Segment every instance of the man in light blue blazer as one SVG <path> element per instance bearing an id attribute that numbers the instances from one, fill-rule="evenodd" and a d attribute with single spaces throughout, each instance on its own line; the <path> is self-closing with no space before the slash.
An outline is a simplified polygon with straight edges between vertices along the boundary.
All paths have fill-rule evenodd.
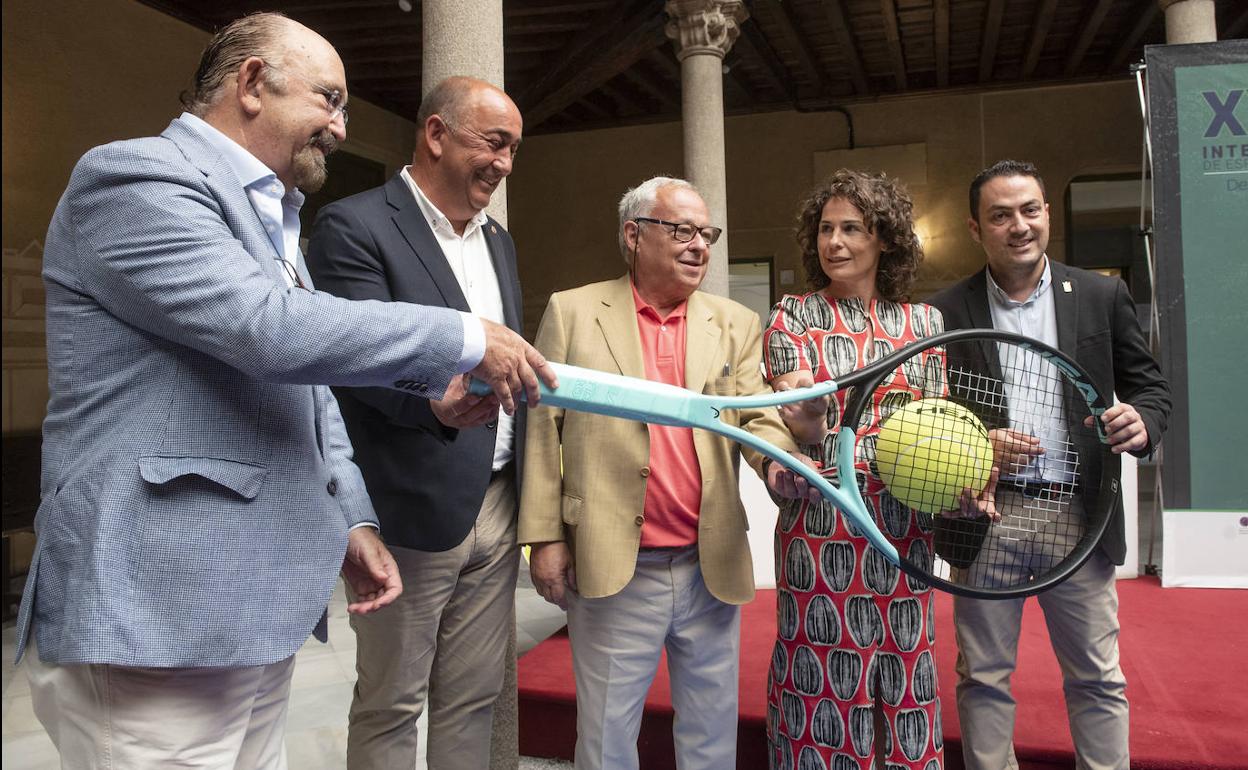
<path id="1" fill-rule="evenodd" d="M 494 385 L 496 400 L 510 413 L 521 391 L 536 397 L 538 378 L 555 383 L 541 356 L 507 327 L 446 308 L 340 299 L 313 290 L 298 248 L 298 207 L 325 179 L 325 156 L 346 138 L 347 94 L 343 65 L 330 44 L 310 30 L 278 14 L 256 14 L 223 27 L 205 51 L 183 114 L 160 136 L 98 146 L 81 158 L 51 221 L 44 255 L 50 398 L 44 429 L 42 499 L 36 524 L 38 541 L 18 621 L 18 658 L 26 648 L 35 711 L 69 767 L 285 768 L 283 737 L 293 655 L 313 632 L 325 639 L 325 610 L 340 569 L 354 590 L 349 612 L 368 613 L 390 603 L 402 589 L 396 566 L 377 534 L 376 521 L 329 385 L 385 386 L 437 399 L 456 373 L 470 372 Z"/>

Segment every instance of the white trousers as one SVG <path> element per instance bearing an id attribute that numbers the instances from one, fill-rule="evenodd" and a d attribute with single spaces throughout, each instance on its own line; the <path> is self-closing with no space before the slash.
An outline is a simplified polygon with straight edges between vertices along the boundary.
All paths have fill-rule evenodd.
<path id="1" fill-rule="evenodd" d="M 290 685 L 294 667 L 294 655 L 271 665 L 230 668 L 147 668 L 97 664 L 60 665 L 40 662 L 33 639 L 25 658 L 35 713 L 57 748 L 64 770 L 165 770 L 176 767 L 209 770 L 285 770 L 287 766 L 284 741 Z"/>
<path id="2" fill-rule="evenodd" d="M 633 578 L 621 592 L 609 597 L 589 599 L 570 593 L 568 614 L 577 696 L 577 738 L 574 762 L 577 770 L 637 770 L 639 762 L 637 744 L 645 699 L 656 673 L 662 652 L 666 649 L 675 717 L 673 731 L 678 770 L 719 770 L 736 767 L 740 630 L 740 608 L 717 600 L 704 586 L 696 546 L 677 550 L 641 550 Z"/>

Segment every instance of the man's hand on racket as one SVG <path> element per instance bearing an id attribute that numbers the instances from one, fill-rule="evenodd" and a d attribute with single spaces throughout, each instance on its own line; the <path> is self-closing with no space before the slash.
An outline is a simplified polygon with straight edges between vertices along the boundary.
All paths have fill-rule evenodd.
<path id="1" fill-rule="evenodd" d="M 782 419 L 796 440 L 802 444 L 815 444 L 822 441 L 827 432 L 827 414 L 830 396 L 822 396 L 779 406 L 778 410 Z M 798 370 L 776 377 L 771 383 L 774 391 L 781 392 L 796 388 L 810 387 L 814 384 L 812 371 L 806 370 Z"/>
<path id="2" fill-rule="evenodd" d="M 772 461 L 767 468 L 767 485 L 777 496 L 788 499 L 806 499 L 814 502 L 822 498 L 820 491 L 808 483 L 804 478 L 776 462 Z M 794 457 L 817 472 L 821 471 L 821 465 L 806 455 L 796 452 L 790 452 Z"/>
<path id="3" fill-rule="evenodd" d="M 450 428 L 460 429 L 476 427 L 497 419 L 499 405 L 499 401 L 496 395 L 480 396 L 472 394 L 467 390 L 472 378 L 466 374 L 453 378 L 443 398 L 437 401 L 430 401 L 430 406 L 436 418 L 444 425 Z"/>
<path id="4" fill-rule="evenodd" d="M 485 332 L 486 350 L 481 362 L 469 372 L 472 376 L 485 382 L 492 388 L 506 414 L 514 414 L 519 396 L 523 394 L 530 406 L 540 402 L 539 379 L 552 389 L 558 386 L 557 378 L 540 352 L 512 330 L 503 325 L 484 319 L 480 319 Z"/>
<path id="5" fill-rule="evenodd" d="M 943 515 L 965 518 L 976 518 L 987 516 L 991 522 L 1000 522 L 1001 516 L 995 504 L 995 491 L 1000 477 L 999 468 L 994 465 L 991 469 L 989 479 L 983 490 L 978 492 L 970 487 L 963 490 L 959 500 L 959 510 L 947 512 Z"/>
<path id="6" fill-rule="evenodd" d="M 1002 428 L 989 431 L 989 439 L 993 448 L 993 464 L 1008 475 L 1020 473 L 1031 463 L 1032 459 L 1045 453 L 1040 439 L 1028 433 L 1012 429 Z"/>
<path id="7" fill-rule="evenodd" d="M 530 572 L 533 583 L 538 593 L 547 601 L 565 610 L 567 606 L 566 591 L 577 591 L 574 565 L 567 543 L 562 541 L 549 542 L 531 545 L 530 560 Z"/>
<path id="8" fill-rule="evenodd" d="M 1118 403 L 1106 410 L 1101 416 L 1111 449 L 1116 454 L 1138 451 L 1148 446 L 1149 438 L 1147 428 L 1141 416 L 1134 407 L 1126 403 Z M 1094 417 L 1090 416 L 1084 419 L 1085 427 L 1092 427 Z"/>

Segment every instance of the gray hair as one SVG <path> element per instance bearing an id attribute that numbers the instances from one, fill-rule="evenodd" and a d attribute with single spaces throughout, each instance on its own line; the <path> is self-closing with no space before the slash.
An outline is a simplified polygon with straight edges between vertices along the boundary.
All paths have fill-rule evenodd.
<path id="1" fill-rule="evenodd" d="M 180 100 L 185 110 L 201 118 L 217 102 L 228 85 L 230 79 L 248 58 L 258 55 L 267 62 L 280 59 L 279 41 L 292 22 L 283 14 L 276 12 L 261 12 L 247 15 L 228 24 L 214 35 L 204 50 L 190 90 L 181 92 Z M 270 67 L 266 79 L 274 87 L 280 89 L 285 85 L 282 77 Z"/>
<path id="2" fill-rule="evenodd" d="M 467 101 L 480 81 L 464 76 L 451 76 L 440 81 L 422 99 L 416 118 L 418 134 L 423 132 L 425 124 L 432 115 L 438 114 L 444 122 L 454 128 L 460 128 L 463 109 Z"/>
<path id="3" fill-rule="evenodd" d="M 619 220 L 618 241 L 624 261 L 631 265 L 629 252 L 624 235 L 624 226 L 626 222 L 650 215 L 657 203 L 657 194 L 660 189 L 670 187 L 689 190 L 698 193 L 697 189 L 687 180 L 665 176 L 655 176 L 626 191 L 618 204 Z"/>

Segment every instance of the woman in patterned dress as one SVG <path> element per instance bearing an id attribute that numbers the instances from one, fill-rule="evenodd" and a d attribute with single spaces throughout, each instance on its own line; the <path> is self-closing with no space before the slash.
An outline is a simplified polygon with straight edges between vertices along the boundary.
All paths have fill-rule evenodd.
<path id="1" fill-rule="evenodd" d="M 873 767 L 941 770 L 943 741 L 933 648 L 933 592 L 909 578 L 876 552 L 830 503 L 788 499 L 782 504 L 776 535 L 778 637 L 769 676 L 767 726 L 772 767 L 785 770 L 867 770 Z M 812 191 L 801 208 L 797 237 L 811 293 L 785 296 L 774 308 L 764 339 L 767 377 L 777 391 L 838 378 L 918 339 L 944 330 L 938 310 L 905 302 L 923 254 L 913 228 L 911 199 L 894 180 L 842 169 Z M 878 393 L 863 416 L 869 423 L 856 451 L 856 477 L 869 509 L 902 554 L 931 548 L 931 517 L 908 509 L 888 494 L 874 469 L 874 443 L 881 419 L 912 399 L 943 394 L 943 360 L 933 359 L 897 372 L 886 393 Z M 820 462 L 834 485 L 836 431 L 845 394 L 780 409 L 804 453 Z"/>

